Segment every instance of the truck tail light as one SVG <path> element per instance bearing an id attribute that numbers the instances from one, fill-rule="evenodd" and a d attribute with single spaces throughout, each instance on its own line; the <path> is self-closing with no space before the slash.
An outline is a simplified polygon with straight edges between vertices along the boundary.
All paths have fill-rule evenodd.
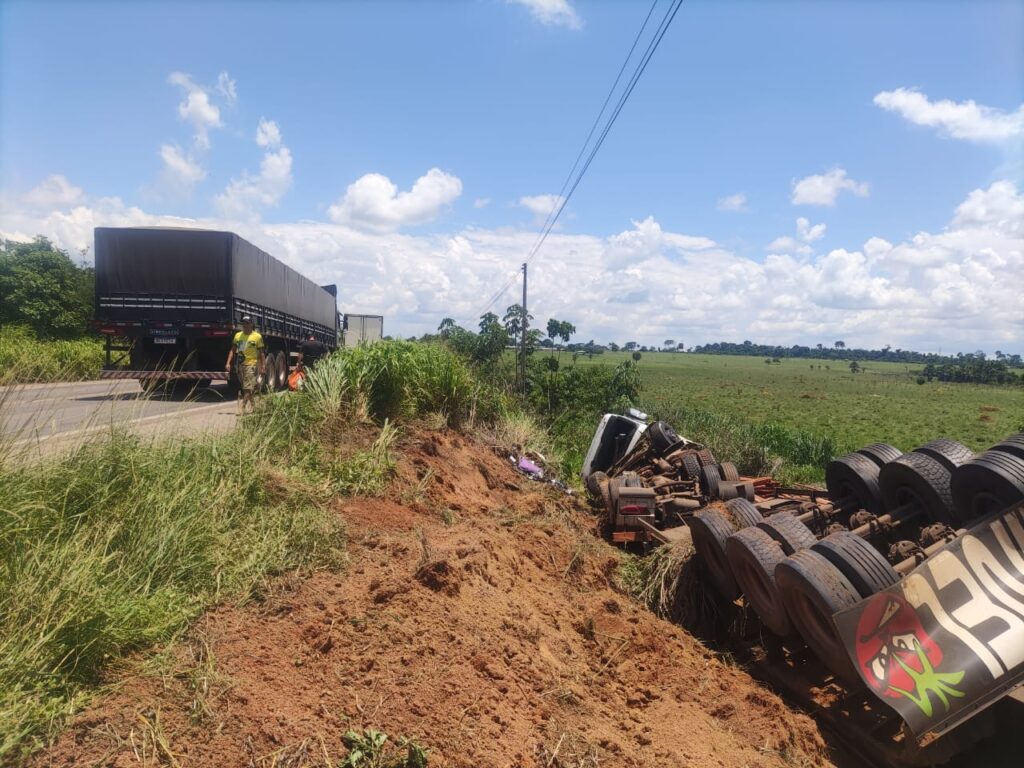
<path id="1" fill-rule="evenodd" d="M 100 328 L 99 331 L 101 334 L 110 335 L 115 335 L 118 333 L 118 329 L 114 327 L 105 326 Z"/>
<path id="2" fill-rule="evenodd" d="M 627 505 L 619 508 L 619 513 L 625 515 L 638 515 L 649 514 L 649 511 L 647 507 L 643 505 Z"/>
<path id="3" fill-rule="evenodd" d="M 218 329 L 209 329 L 205 330 L 203 335 L 206 337 L 223 337 L 227 336 L 231 333 L 230 330 Z"/>

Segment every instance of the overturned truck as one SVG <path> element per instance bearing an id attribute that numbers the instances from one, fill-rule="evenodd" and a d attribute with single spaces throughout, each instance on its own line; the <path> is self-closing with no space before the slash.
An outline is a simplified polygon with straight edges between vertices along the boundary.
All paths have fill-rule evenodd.
<path id="1" fill-rule="evenodd" d="M 611 540 L 644 550 L 653 543 L 691 539 L 701 573 L 722 606 L 753 620 L 731 622 L 732 640 L 755 647 L 749 657 L 770 681 L 793 694 L 872 764 L 931 765 L 983 748 L 989 735 L 1007 736 L 1014 722 L 1024 725 L 1024 434 L 1014 435 L 978 455 L 953 439 L 937 439 L 906 453 L 881 442 L 837 458 L 827 465 L 825 488 L 781 485 L 770 477 L 745 477 L 729 462 L 719 462 L 705 446 L 682 437 L 663 421 L 648 425 L 642 413 L 604 416 L 585 459 L 584 479 L 593 499 L 606 515 Z"/>

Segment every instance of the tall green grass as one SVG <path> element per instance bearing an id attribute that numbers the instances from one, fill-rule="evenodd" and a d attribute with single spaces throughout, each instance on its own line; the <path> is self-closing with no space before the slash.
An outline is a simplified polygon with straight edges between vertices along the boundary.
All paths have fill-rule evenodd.
<path id="1" fill-rule="evenodd" d="M 75 340 L 41 340 L 28 328 L 21 326 L 0 326 L 0 385 L 23 383 L 87 380 L 97 378 L 103 364 L 103 340 L 89 337 Z"/>
<path id="2" fill-rule="evenodd" d="M 655 401 L 652 412 L 657 418 L 669 422 L 679 434 L 708 446 L 719 459 L 736 463 L 740 471 L 746 474 L 773 474 L 784 482 L 813 482 L 823 480 L 824 466 L 841 451 L 831 437 L 802 431 L 771 423 L 754 424 L 732 416 L 682 404 L 670 405 Z"/>
<path id="3" fill-rule="evenodd" d="M 341 565 L 344 555 L 344 529 L 328 503 L 339 494 L 383 494 L 394 469 L 395 419 L 429 416 L 454 426 L 498 422 L 512 401 L 476 380 L 465 362 L 444 346 L 387 342 L 337 353 L 321 361 L 299 394 L 263 399 L 255 414 L 244 418 L 234 433 L 167 444 L 143 441 L 127 433 L 109 434 L 85 444 L 61 460 L 33 466 L 13 455 L 14 443 L 0 440 L 0 765 L 17 761 L 46 741 L 100 683 L 110 662 L 135 649 L 172 638 L 209 606 L 221 600 L 244 600 L 262 591 L 269 576 L 297 568 Z M 350 444 L 353 423 L 368 420 L 382 424 L 377 440 L 361 451 Z"/>
<path id="4" fill-rule="evenodd" d="M 294 404 L 274 401 L 229 436 L 153 445 L 123 433 L 83 446 L 61 461 L 34 467 L 8 461 L 0 466 L 0 763 L 13 761 L 37 745 L 102 677 L 105 664 L 129 651 L 173 636 L 209 605 L 222 599 L 242 600 L 259 592 L 268 576 L 298 567 L 340 564 L 345 537 L 341 523 L 303 482 L 288 483 L 286 449 L 306 424 Z"/>
<path id="5" fill-rule="evenodd" d="M 492 419 L 500 410 L 502 398 L 495 390 L 479 382 L 463 359 L 445 345 L 396 341 L 390 341 L 345 350 L 322 360 L 306 379 L 305 391 L 317 408 L 326 413 L 337 413 L 345 410 L 355 416 L 363 415 L 379 420 L 439 413 L 451 427 L 472 424 L 476 418 Z"/>

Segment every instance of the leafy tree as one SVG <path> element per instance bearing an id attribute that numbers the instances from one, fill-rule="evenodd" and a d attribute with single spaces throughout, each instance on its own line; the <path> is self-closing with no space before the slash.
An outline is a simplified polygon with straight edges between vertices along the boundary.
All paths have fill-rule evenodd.
<path id="1" fill-rule="evenodd" d="M 675 347 L 675 341 L 671 339 L 667 339 L 663 341 L 664 348 L 670 350 Z"/>
<path id="2" fill-rule="evenodd" d="M 635 341 L 629 341 L 624 345 L 623 349 L 627 351 L 633 351 L 637 349 L 638 343 Z"/>
<path id="3" fill-rule="evenodd" d="M 684 351 L 685 347 L 684 343 L 680 341 L 677 345 L 677 351 L 682 352 Z"/>
<path id="4" fill-rule="evenodd" d="M 519 304 L 513 304 L 507 308 L 506 312 L 502 320 L 508 335 L 513 339 L 518 339 L 523 329 L 524 319 L 524 315 L 527 323 L 533 320 L 533 316 L 523 312 L 523 307 Z"/>
<path id="5" fill-rule="evenodd" d="M 861 371 L 861 367 L 857 361 L 851 361 L 849 365 L 849 370 L 850 368 L 851 373 L 855 374 Z"/>
<path id="6" fill-rule="evenodd" d="M 836 349 L 844 349 L 846 345 L 845 346 L 845 342 L 841 340 L 834 341 L 834 345 Z"/>
<path id="7" fill-rule="evenodd" d="M 65 250 L 56 249 L 47 238 L 39 236 L 29 243 L 4 241 L 0 250 L 0 324 L 22 324 L 28 326 L 39 336 L 49 338 L 72 338 L 85 335 L 89 321 L 93 315 L 94 271 L 91 267 L 75 265 Z"/>
<path id="8" fill-rule="evenodd" d="M 457 326 L 454 319 L 446 316 L 441 322 L 438 328 L 438 332 L 442 338 L 447 339 L 455 329 Z"/>
<path id="9" fill-rule="evenodd" d="M 639 362 L 642 356 L 642 353 L 638 351 L 634 351 L 632 354 L 632 360 L 636 362 Z"/>

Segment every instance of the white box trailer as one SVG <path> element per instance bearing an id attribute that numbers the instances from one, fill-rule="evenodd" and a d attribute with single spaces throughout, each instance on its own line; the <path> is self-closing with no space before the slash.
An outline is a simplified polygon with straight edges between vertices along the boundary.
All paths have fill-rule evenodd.
<path id="1" fill-rule="evenodd" d="M 381 340 L 383 336 L 383 316 L 377 315 L 351 314 L 345 314 L 343 325 L 343 346 L 348 347 L 354 347 L 364 342 L 371 343 Z"/>

